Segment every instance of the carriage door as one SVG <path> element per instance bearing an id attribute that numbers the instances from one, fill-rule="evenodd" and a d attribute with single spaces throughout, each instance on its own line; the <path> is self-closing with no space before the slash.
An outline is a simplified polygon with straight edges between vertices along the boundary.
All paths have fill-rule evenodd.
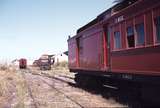
<path id="1" fill-rule="evenodd" d="M 110 60 L 111 62 L 110 57 L 110 28 L 109 30 L 108 26 L 104 28 L 104 67 L 107 71 L 110 70 Z"/>
<path id="2" fill-rule="evenodd" d="M 81 35 L 80 38 L 79 36 L 76 40 L 77 46 L 77 51 L 75 52 L 77 52 L 76 56 L 77 55 L 76 57 L 77 61 L 76 59 L 77 63 L 77 67 L 81 67 L 83 65 L 82 61 L 83 63 L 83 40 Z"/>

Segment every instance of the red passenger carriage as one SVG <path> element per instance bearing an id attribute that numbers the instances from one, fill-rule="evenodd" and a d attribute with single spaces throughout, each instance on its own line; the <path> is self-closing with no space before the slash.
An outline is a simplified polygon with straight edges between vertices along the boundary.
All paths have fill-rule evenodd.
<path id="1" fill-rule="evenodd" d="M 129 75 L 135 75 L 156 76 L 160 76 L 160 17 L 160 0 L 138 0 L 134 2 L 126 7 L 119 10 L 116 9 L 120 7 L 120 4 L 113 7 L 109 9 L 100 15 L 94 20 L 85 26 L 81 28 L 77 31 L 77 35 L 72 38 L 68 39 L 69 51 L 69 66 L 70 70 L 75 71 L 79 71 L 88 72 L 88 74 L 92 74 L 94 72 L 100 72 L 98 74 L 102 73 L 103 74 L 125 74 L 122 76 Z"/>
<path id="2" fill-rule="evenodd" d="M 81 28 L 77 31 L 77 35 L 73 37 L 68 40 L 69 52 L 69 69 L 73 72 L 77 72 L 78 81 L 80 79 L 85 79 L 85 77 L 93 77 L 100 80 L 102 77 L 106 79 L 109 78 L 129 80 L 129 81 L 144 82 L 158 84 L 160 84 L 160 0 L 123 0 L 125 1 L 114 6 L 98 16 L 98 17 L 86 25 Z"/>

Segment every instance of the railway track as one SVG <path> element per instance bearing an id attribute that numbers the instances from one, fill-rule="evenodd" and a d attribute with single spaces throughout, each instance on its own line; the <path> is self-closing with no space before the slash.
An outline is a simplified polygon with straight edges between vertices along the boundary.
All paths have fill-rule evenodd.
<path id="1" fill-rule="evenodd" d="M 38 108 L 38 106 L 35 99 L 33 94 L 32 91 L 31 87 L 25 75 L 25 71 L 24 71 L 22 72 L 21 73 L 22 77 L 24 78 L 26 83 L 29 95 L 33 101 L 33 104 L 34 108 Z"/>
<path id="2" fill-rule="evenodd" d="M 81 108 L 86 108 L 84 106 L 79 103 L 79 102 L 75 100 L 70 96 L 67 95 L 62 91 L 50 84 L 46 81 L 45 82 L 44 78 L 48 78 L 54 80 L 52 79 L 56 80 L 61 81 L 59 82 L 70 84 L 75 84 L 69 81 L 67 81 L 63 79 L 53 76 L 51 76 L 48 74 L 43 73 L 41 74 L 34 73 L 30 71 L 26 72 L 27 71 L 23 71 L 23 76 L 26 81 L 27 79 L 25 77 L 25 73 L 30 73 L 30 74 L 39 76 L 40 80 L 56 91 L 61 94 L 63 95 L 69 100 L 74 103 Z M 38 108 L 38 105 L 37 105 L 31 90 L 30 86 L 28 84 L 28 90 L 30 95 L 33 100 L 34 106 L 36 108 Z M 67 79 L 71 79 L 73 78 L 62 76 L 59 77 L 69 78 Z"/>
<path id="3" fill-rule="evenodd" d="M 76 84 L 70 81 L 65 80 L 61 78 L 58 78 L 61 77 L 62 77 L 66 79 L 73 80 L 74 80 L 74 78 L 62 75 L 59 75 L 58 77 L 54 76 L 52 76 L 46 73 L 40 73 L 42 74 L 36 73 L 34 73 L 30 71 L 24 73 L 30 73 L 30 74 L 39 76 L 48 78 L 53 79 L 60 81 L 64 83 L 75 85 Z"/>
<path id="4" fill-rule="evenodd" d="M 47 82 L 43 79 L 41 79 L 42 81 L 52 88 L 58 92 L 62 94 L 68 99 L 73 102 L 81 108 L 86 108 L 78 102 L 76 100 L 72 99 L 73 98 L 67 95 L 63 92 L 52 85 Z"/>

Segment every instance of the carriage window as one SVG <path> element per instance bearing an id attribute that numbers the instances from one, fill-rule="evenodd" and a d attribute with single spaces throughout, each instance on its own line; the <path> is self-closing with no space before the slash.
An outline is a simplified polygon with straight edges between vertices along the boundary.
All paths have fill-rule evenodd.
<path id="1" fill-rule="evenodd" d="M 134 34 L 134 28 L 132 27 L 128 27 L 127 30 L 127 35 L 128 47 L 135 47 L 135 43 Z"/>
<path id="2" fill-rule="evenodd" d="M 121 48 L 120 33 L 119 31 L 115 32 L 114 33 L 114 48 L 117 49 Z"/>
<path id="3" fill-rule="evenodd" d="M 159 42 L 160 42 L 160 16 L 155 19 L 156 31 L 156 39 L 157 37 L 156 41 Z"/>
<path id="4" fill-rule="evenodd" d="M 145 41 L 145 34 L 144 27 L 144 23 L 143 23 L 136 25 L 136 29 L 137 37 L 137 45 L 144 45 Z"/>

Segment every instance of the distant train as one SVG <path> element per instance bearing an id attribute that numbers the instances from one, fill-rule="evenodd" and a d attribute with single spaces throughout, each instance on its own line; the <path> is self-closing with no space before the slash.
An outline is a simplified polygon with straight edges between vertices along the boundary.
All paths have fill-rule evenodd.
<path id="1" fill-rule="evenodd" d="M 19 68 L 22 69 L 26 69 L 27 67 L 27 59 L 23 58 L 19 59 Z"/>
<path id="2" fill-rule="evenodd" d="M 69 68 L 71 72 L 77 72 L 75 80 L 78 84 L 79 83 L 86 81 L 86 83 L 91 79 L 96 79 L 96 81 L 91 81 L 94 82 L 103 81 L 100 79 L 118 79 L 127 81 L 140 82 L 145 82 L 146 84 L 150 83 L 155 84 L 160 84 L 160 0 L 124 0 L 111 8 L 107 10 L 98 16 L 92 21 L 78 30 L 76 36 L 68 39 L 69 61 Z"/>

